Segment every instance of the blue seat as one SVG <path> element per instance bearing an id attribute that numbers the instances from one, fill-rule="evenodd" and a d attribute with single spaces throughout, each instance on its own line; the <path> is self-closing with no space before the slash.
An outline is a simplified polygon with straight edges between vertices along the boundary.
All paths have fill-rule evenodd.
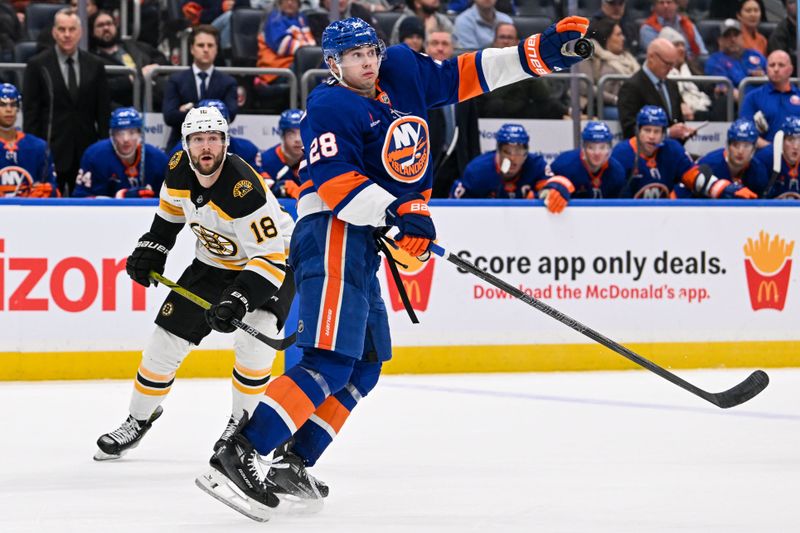
<path id="1" fill-rule="evenodd" d="M 26 7 L 25 13 L 26 27 L 29 39 L 35 41 L 41 31 L 46 30 L 52 27 L 55 14 L 60 10 L 68 6 L 64 4 L 32 3 Z"/>

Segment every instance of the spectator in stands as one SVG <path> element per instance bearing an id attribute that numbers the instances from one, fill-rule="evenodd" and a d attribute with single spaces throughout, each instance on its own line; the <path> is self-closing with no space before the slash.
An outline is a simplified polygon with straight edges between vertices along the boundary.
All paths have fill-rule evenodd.
<path id="1" fill-rule="evenodd" d="M 736 16 L 741 25 L 743 46 L 747 49 L 752 49 L 756 50 L 765 56 L 767 52 L 768 43 L 766 37 L 759 32 L 759 24 L 762 19 L 762 9 L 759 1 L 755 0 L 740 0 L 738 3 L 738 9 Z"/>
<path id="2" fill-rule="evenodd" d="M 453 32 L 453 25 L 444 13 L 438 12 L 440 5 L 440 0 L 406 0 L 406 7 L 402 16 L 397 20 L 393 28 L 390 40 L 391 44 L 397 44 L 399 41 L 399 29 L 403 19 L 409 16 L 417 16 L 423 23 L 427 37 L 428 34 L 433 31 L 442 31 Z"/>
<path id="3" fill-rule="evenodd" d="M 544 183 L 547 178 L 545 160 L 540 154 L 529 154 L 529 135 L 523 126 L 516 124 L 504 124 L 496 133 L 497 149 L 478 156 L 469 163 L 460 179 L 456 180 L 451 191 L 451 198 L 472 198 L 531 199 L 535 198 L 536 192 Z"/>
<path id="4" fill-rule="evenodd" d="M 710 96 L 699 88 L 693 81 L 679 81 L 677 83 L 682 102 L 681 107 L 685 120 L 723 120 L 722 114 L 718 116 L 717 109 L 721 114 L 725 111 L 723 99 L 719 99 L 719 105 L 712 106 L 712 102 Z M 685 39 L 681 33 L 669 27 L 664 27 L 658 36 L 669 41 L 675 46 L 678 53 L 676 64 L 668 73 L 668 77 L 687 77 L 701 74 L 700 70 L 696 71 L 693 62 L 689 62 L 686 57 L 686 44 Z"/>
<path id="5" fill-rule="evenodd" d="M 259 173 L 263 173 L 259 148 L 252 142 L 245 138 L 231 135 L 228 151 L 239 156 Z M 227 105 L 223 101 L 216 99 L 205 99 L 198 102 L 197 107 L 213 107 L 219 110 L 221 114 L 230 125 L 231 119 Z M 184 148 L 180 139 L 172 148 L 168 154 L 170 158 L 178 151 Z"/>
<path id="6" fill-rule="evenodd" d="M 422 21 L 416 16 L 404 17 L 399 29 L 399 42 L 405 44 L 410 48 L 416 52 L 423 52 L 424 36 L 425 32 Z"/>
<path id="7" fill-rule="evenodd" d="M 610 18 L 604 18 L 590 25 L 588 34 L 592 35 L 595 47 L 594 55 L 589 59 L 578 64 L 578 71 L 587 74 L 594 84 L 603 76 L 607 74 L 616 74 L 630 76 L 639 71 L 641 67 L 634 56 L 625 49 L 625 36 L 619 23 Z M 604 85 L 603 96 L 605 119 L 615 120 L 619 118 L 617 104 L 619 90 L 623 81 L 612 81 Z"/>
<path id="8" fill-rule="evenodd" d="M 768 44 L 768 53 L 770 54 L 777 50 L 782 50 L 786 52 L 790 55 L 790 61 L 791 65 L 796 65 L 797 23 L 797 0 L 784 0 L 786 11 L 786 17 L 781 21 L 769 37 Z"/>
<path id="9" fill-rule="evenodd" d="M 123 107 L 115 110 L 111 115 L 109 122 L 109 130 L 110 138 L 99 141 L 88 148 L 81 157 L 81 167 L 72 196 L 77 197 L 151 198 L 158 196 L 165 174 L 168 160 L 165 154 L 155 146 L 142 142 L 143 117 L 134 107 Z"/>
<path id="10" fill-rule="evenodd" d="M 709 8 L 708 18 L 714 20 L 722 20 L 736 17 L 741 10 L 741 4 L 746 3 L 741 0 L 711 0 Z M 765 6 L 763 0 L 755 0 L 759 6 L 760 10 L 760 21 L 767 22 Z"/>
<path id="11" fill-rule="evenodd" d="M 86 5 L 86 12 L 87 18 L 91 18 L 97 13 L 99 9 L 98 4 L 98 0 L 87 0 Z M 70 0 L 68 4 L 77 11 L 78 9 L 78 0 Z"/>
<path id="12" fill-rule="evenodd" d="M 719 51 L 710 56 L 705 65 L 705 75 L 728 77 L 734 85 L 734 100 L 739 101 L 738 85 L 747 76 L 765 76 L 767 62 L 765 57 L 758 51 L 744 48 L 740 23 L 733 19 L 726 19 L 721 25 L 718 39 Z M 728 89 L 726 85 L 718 85 L 715 89 L 715 95 L 725 94 Z"/>
<path id="13" fill-rule="evenodd" d="M 297 198 L 299 194 L 300 180 L 298 173 L 300 164 L 304 154 L 302 139 L 300 133 L 300 122 L 304 113 L 298 109 L 288 109 L 280 114 L 278 126 L 281 142 L 274 146 L 264 151 L 260 155 L 264 175 L 268 182 L 274 195 L 279 198 Z"/>
<path id="14" fill-rule="evenodd" d="M 15 127 L 21 103 L 21 97 L 16 86 L 4 82 L 0 87 L 0 197 L 49 197 L 58 195 L 52 158 L 45 141 L 34 135 L 24 133 Z"/>
<path id="15" fill-rule="evenodd" d="M 136 68 L 142 78 L 158 65 L 167 65 L 168 61 L 162 53 L 148 44 L 134 40 L 121 41 L 119 34 L 119 29 L 111 13 L 107 11 L 99 11 L 94 16 L 89 18 L 89 27 L 91 28 L 90 51 L 99 57 L 104 64 L 131 67 Z M 133 105 L 133 94 L 135 78 L 132 74 L 108 74 L 108 83 L 112 107 L 128 107 Z M 160 108 L 164 82 L 162 77 L 154 93 L 154 99 Z"/>
<path id="16" fill-rule="evenodd" d="M 663 199 L 675 197 L 675 189 L 682 184 L 690 194 L 700 197 L 731 199 L 752 199 L 757 197 L 752 191 L 728 180 L 716 178 L 707 165 L 696 165 L 687 152 L 677 141 L 667 138 L 666 133 L 668 118 L 664 110 L 658 106 L 648 105 L 642 108 L 636 116 L 636 135 L 617 144 L 612 151 L 612 157 L 620 163 L 628 177 L 621 196 L 639 199 Z"/>
<path id="17" fill-rule="evenodd" d="M 464 11 L 455 18 L 455 25 L 454 36 L 460 48 L 469 49 L 481 49 L 489 47 L 494 40 L 495 28 L 500 23 L 512 24 L 513 22 L 510 16 L 495 9 L 496 0 L 475 0 L 472 6 Z"/>
<path id="18" fill-rule="evenodd" d="M 15 62 L 14 52 L 16 43 L 21 40 L 24 30 L 20 21 L 12 5 L 5 0 L 0 3 L 0 61 L 5 62 Z"/>
<path id="19" fill-rule="evenodd" d="M 780 128 L 784 135 L 782 146 L 781 168 L 775 182 L 768 185 L 763 197 L 767 198 L 800 200 L 800 185 L 798 178 L 800 167 L 800 116 L 786 116 Z M 759 160 L 770 172 L 773 165 L 773 151 L 776 145 L 770 144 L 757 151 L 755 159 Z"/>
<path id="20" fill-rule="evenodd" d="M 103 63 L 93 55 L 78 49 L 82 28 L 76 12 L 69 7 L 56 12 L 52 34 L 56 45 L 37 55 L 28 62 L 24 75 L 23 92 L 26 96 L 23 102 L 23 130 L 45 139 L 48 143 L 53 155 L 59 188 L 64 196 L 73 189 L 82 154 L 89 145 L 101 138 L 106 137 L 109 112 L 109 95 L 106 75 Z"/>
<path id="21" fill-rule="evenodd" d="M 642 68 L 621 86 L 618 101 L 619 115 L 624 137 L 629 138 L 634 135 L 637 115 L 645 105 L 654 105 L 666 109 L 669 125 L 666 136 L 683 142 L 696 132 L 684 123 L 681 96 L 676 82 L 667 78 L 668 73 L 675 67 L 678 61 L 678 52 L 674 45 L 664 38 L 655 38 L 647 48 L 647 58 Z"/>
<path id="22" fill-rule="evenodd" d="M 380 3 L 370 3 L 348 0 L 338 0 L 340 19 L 344 19 L 354 17 L 360 18 L 370 24 L 375 30 L 381 40 L 388 43 L 388 36 L 384 33 L 382 28 L 373 15 L 373 13 L 388 10 Z M 322 11 L 309 14 L 306 18 L 316 43 L 321 43 L 322 34 L 324 30 L 330 23 L 329 13 L 331 5 L 330 0 L 321 0 L 319 4 Z"/>
<path id="23" fill-rule="evenodd" d="M 215 27 L 219 32 L 220 49 L 227 55 L 231 47 L 231 17 L 234 9 L 241 7 L 250 7 L 250 0 L 184 0 L 182 7 L 182 12 L 192 26 L 197 26 L 201 24 L 209 24 Z"/>
<path id="24" fill-rule="evenodd" d="M 495 90 L 477 97 L 476 101 L 479 109 L 479 116 L 491 118 L 506 118 L 510 117 L 523 118 L 562 119 L 568 112 L 568 105 L 553 95 L 557 93 L 553 88 L 551 81 L 545 77 L 524 80 Z M 499 24 L 495 30 L 495 39 L 492 47 L 500 48 L 518 45 L 519 39 L 516 27 L 512 24 Z"/>
<path id="25" fill-rule="evenodd" d="M 548 210 L 553 213 L 561 213 L 571 198 L 583 198 L 590 199 L 619 197 L 626 182 L 626 175 L 620 163 L 610 157 L 612 148 L 613 134 L 606 123 L 597 121 L 589 121 L 581 133 L 581 148 L 561 152 L 549 166 L 551 177 L 545 183 L 539 194 L 539 198 L 543 200 Z"/>
<path id="26" fill-rule="evenodd" d="M 790 83 L 792 68 L 789 55 L 780 49 L 769 54 L 767 65 L 767 74 L 769 82 L 755 89 L 749 91 L 744 97 L 740 109 L 739 116 L 754 121 L 761 135 L 756 144 L 759 149 L 771 142 L 786 116 L 795 115 L 800 115 L 800 89 Z"/>
<path id="27" fill-rule="evenodd" d="M 676 0 L 653 0 L 653 11 L 650 17 L 645 20 L 640 29 L 640 46 L 647 49 L 651 42 L 656 38 L 663 27 L 668 26 L 673 28 L 682 33 L 688 45 L 687 55 L 691 58 L 709 54 L 701 35 L 696 26 L 687 16 L 678 14 Z"/>
<path id="28" fill-rule="evenodd" d="M 271 68 L 289 68 L 293 65 L 295 51 L 302 46 L 314 46 L 316 43 L 304 15 L 299 12 L 299 0 L 277 0 L 275 6 L 268 16 L 263 28 L 258 37 L 258 53 L 257 66 Z M 254 81 L 256 85 L 273 83 L 278 77 L 274 75 L 260 75 Z"/>
<path id="29" fill-rule="evenodd" d="M 237 95 L 237 83 L 234 78 L 215 69 L 214 64 L 218 51 L 218 31 L 211 25 L 200 25 L 190 34 L 190 50 L 193 60 L 191 68 L 169 76 L 164 93 L 163 114 L 165 123 L 172 128 L 167 144 L 168 147 L 173 146 L 180 137 L 180 128 L 186 114 L 200 101 L 206 99 L 218 99 L 224 101 L 233 121 L 238 110 Z"/>
<path id="30" fill-rule="evenodd" d="M 639 28 L 635 22 L 626 15 L 626 0 L 603 0 L 598 11 L 593 16 L 591 20 L 591 27 L 600 21 L 608 19 L 618 23 L 622 30 L 625 37 L 624 43 L 627 50 L 635 54 L 639 49 Z M 589 36 L 592 35 L 590 30 Z"/>
<path id="31" fill-rule="evenodd" d="M 478 107 L 475 99 L 469 99 L 462 102 L 428 110 L 428 120 L 430 139 L 430 156 L 433 167 L 433 177 L 432 198 L 447 198 L 455 180 L 464 173 L 467 164 L 481 153 L 478 120 Z M 452 34 L 445 32 L 430 32 L 425 46 L 427 54 L 436 61 L 444 61 L 453 57 L 454 51 Z"/>
<path id="32" fill-rule="evenodd" d="M 762 197 L 769 180 L 769 169 L 760 161 L 754 157 L 756 150 L 755 145 L 759 135 L 752 121 L 740 118 L 733 122 L 727 132 L 727 146 L 710 152 L 698 159 L 698 165 L 708 165 L 717 178 L 725 179 L 744 186 Z"/>

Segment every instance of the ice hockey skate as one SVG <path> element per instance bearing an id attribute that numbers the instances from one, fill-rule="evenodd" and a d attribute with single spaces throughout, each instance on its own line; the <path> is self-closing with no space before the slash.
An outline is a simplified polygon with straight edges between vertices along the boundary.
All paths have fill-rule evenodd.
<path id="1" fill-rule="evenodd" d="M 292 514 L 310 514 L 319 512 L 324 504 L 324 499 L 329 495 L 329 489 L 327 485 L 307 472 L 302 458 L 292 451 L 293 440 L 290 440 L 275 450 L 266 479 L 275 486 L 275 492 L 281 502 L 280 511 Z"/>
<path id="2" fill-rule="evenodd" d="M 163 408 L 159 405 L 148 420 L 137 420 L 130 414 L 126 420 L 119 428 L 109 433 L 103 435 L 97 440 L 98 450 L 94 456 L 94 460 L 98 461 L 102 461 L 119 459 L 131 449 L 135 448 L 143 437 L 152 426 L 153 422 L 159 418 L 163 412 Z"/>
<path id="3" fill-rule="evenodd" d="M 256 521 L 265 522 L 270 519 L 273 508 L 278 506 L 279 501 L 270 482 L 265 480 L 266 474 L 258 453 L 249 442 L 240 432 L 247 420 L 246 412 L 230 436 L 221 439 L 215 444 L 216 450 L 209 462 L 212 468 L 202 475 L 196 478 L 196 485 L 211 496 L 240 513 Z"/>

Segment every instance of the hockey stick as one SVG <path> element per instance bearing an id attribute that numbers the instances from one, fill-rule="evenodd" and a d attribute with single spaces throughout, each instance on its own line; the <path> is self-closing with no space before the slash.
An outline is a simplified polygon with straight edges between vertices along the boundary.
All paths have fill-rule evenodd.
<path id="1" fill-rule="evenodd" d="M 728 390 L 718 393 L 711 393 L 703 390 L 623 346 L 537 299 L 528 295 L 504 281 L 480 269 L 470 262 L 448 252 L 439 245 L 431 244 L 430 251 L 483 280 L 533 307 L 631 361 L 699 397 L 721 408 L 729 408 L 745 402 L 754 397 L 767 387 L 769 380 L 768 375 L 762 370 L 755 371 L 742 382 Z"/>
<path id="2" fill-rule="evenodd" d="M 784 131 L 780 129 L 775 135 L 773 139 L 773 156 L 772 173 L 769 181 L 762 194 L 762 198 L 766 199 L 774 186 L 780 174 L 782 166 Z"/>
<path id="3" fill-rule="evenodd" d="M 230 323 L 237 328 L 240 329 L 276 350 L 280 351 L 284 350 L 293 345 L 296 339 L 296 332 L 283 339 L 274 339 L 267 336 L 245 323 L 240 321 L 235 318 L 231 318 Z M 155 281 L 161 283 L 168 288 L 206 310 L 210 309 L 211 304 L 204 299 L 154 271 L 150 271 L 150 278 Z"/>

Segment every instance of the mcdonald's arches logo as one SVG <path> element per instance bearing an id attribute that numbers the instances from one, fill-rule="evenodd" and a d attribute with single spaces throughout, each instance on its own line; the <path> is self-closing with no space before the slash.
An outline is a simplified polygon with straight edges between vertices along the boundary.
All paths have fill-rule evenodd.
<path id="1" fill-rule="evenodd" d="M 416 311 L 426 311 L 429 304 L 432 285 L 433 274 L 435 266 L 435 258 L 431 257 L 428 261 L 422 262 L 400 250 L 393 250 L 392 253 L 396 260 L 402 263 L 397 265 L 400 277 L 412 308 Z M 393 311 L 398 312 L 404 309 L 402 300 L 390 272 L 387 260 L 384 258 L 384 268 L 387 278 L 387 286 L 390 298 L 390 304 Z"/>
<path id="2" fill-rule="evenodd" d="M 751 306 L 754 311 L 765 309 L 772 309 L 780 311 L 784 309 L 788 293 L 792 263 L 792 256 L 794 241 L 788 241 L 777 235 L 771 238 L 769 233 L 761 231 L 757 239 L 748 239 L 744 247 L 745 257 L 745 269 Z"/>

